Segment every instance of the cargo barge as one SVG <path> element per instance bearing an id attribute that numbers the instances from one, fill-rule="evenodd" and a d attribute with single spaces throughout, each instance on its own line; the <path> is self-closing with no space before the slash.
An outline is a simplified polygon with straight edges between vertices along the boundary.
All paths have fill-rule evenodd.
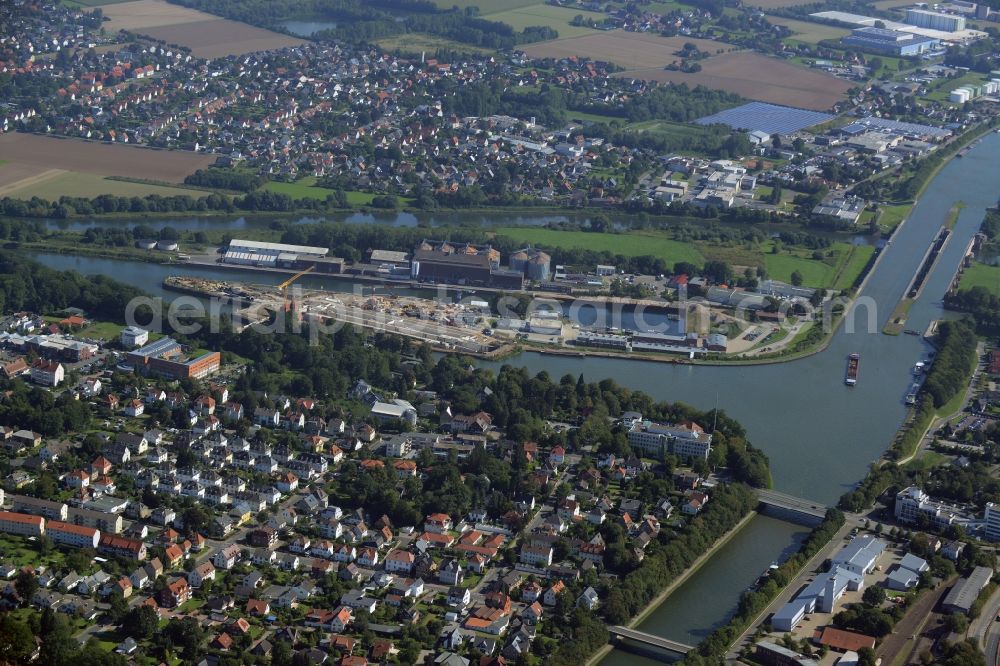
<path id="1" fill-rule="evenodd" d="M 848 357 L 847 372 L 846 370 L 845 385 L 852 386 L 856 385 L 858 376 L 860 357 L 858 353 L 853 353 Z"/>

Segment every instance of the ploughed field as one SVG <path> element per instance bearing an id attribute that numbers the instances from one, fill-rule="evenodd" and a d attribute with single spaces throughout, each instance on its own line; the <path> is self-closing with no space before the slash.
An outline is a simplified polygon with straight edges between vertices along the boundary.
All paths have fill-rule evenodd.
<path id="1" fill-rule="evenodd" d="M 102 12 L 111 19 L 105 27 L 109 30 L 124 30 L 142 35 L 169 44 L 176 44 L 190 48 L 194 56 L 205 58 L 213 58 L 287 47 L 302 44 L 304 40 L 222 18 L 203 12 L 167 3 L 162 0 L 137 0 L 102 6 Z"/>
<path id="2" fill-rule="evenodd" d="M 171 151 L 20 133 L 0 134 L 0 155 L 4 156 L 0 168 L 0 196 L 24 197 L 37 196 L 51 200 L 63 195 L 91 197 L 107 193 L 127 196 L 153 193 L 164 194 L 190 194 L 194 191 L 183 191 L 168 187 L 103 180 L 106 175 L 181 184 L 186 176 L 211 164 L 216 157 L 183 151 Z"/>

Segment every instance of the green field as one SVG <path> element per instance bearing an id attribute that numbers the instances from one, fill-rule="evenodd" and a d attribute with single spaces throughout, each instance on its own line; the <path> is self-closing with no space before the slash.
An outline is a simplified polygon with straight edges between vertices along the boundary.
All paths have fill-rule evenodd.
<path id="1" fill-rule="evenodd" d="M 691 244 L 675 241 L 658 234 L 616 234 L 515 227 L 503 227 L 496 230 L 497 234 L 513 239 L 520 243 L 528 244 L 542 248 L 577 248 L 595 251 L 606 251 L 627 257 L 650 255 L 661 258 L 668 264 L 684 261 L 702 265 L 705 259 L 699 250 Z"/>
<path id="2" fill-rule="evenodd" d="M 542 4 L 534 4 L 526 7 L 491 14 L 485 17 L 492 21 L 499 21 L 509 25 L 519 32 L 530 26 L 547 26 L 557 31 L 560 39 L 580 36 L 595 33 L 593 29 L 569 25 L 570 21 L 577 15 L 589 16 L 597 20 L 602 20 L 606 15 L 597 13 Z"/>
<path id="3" fill-rule="evenodd" d="M 106 5 L 117 4 L 132 1 L 130 0 L 61 0 L 63 5 L 72 8 L 91 8 Z"/>
<path id="4" fill-rule="evenodd" d="M 537 0 L 434 0 L 436 5 L 441 8 L 448 9 L 456 6 L 463 10 L 467 7 L 478 7 L 481 15 L 484 15 L 529 6 L 537 4 Z"/>
<path id="5" fill-rule="evenodd" d="M 963 273 L 960 283 L 960 289 L 970 289 L 973 287 L 980 286 L 986 288 L 994 295 L 1000 297 L 1000 266 L 993 266 L 976 262 Z"/>
<path id="6" fill-rule="evenodd" d="M 482 48 L 436 36 L 420 33 L 407 33 L 378 39 L 374 42 L 387 51 L 398 51 L 418 54 L 422 52 L 432 53 L 438 50 L 450 50 L 462 53 L 482 54 L 494 52 L 489 49 Z"/>
<path id="7" fill-rule="evenodd" d="M 102 194 L 130 197 L 135 196 L 142 197 L 152 194 L 163 196 L 172 196 L 187 195 L 197 198 L 205 196 L 209 193 L 205 191 L 170 186 L 139 183 L 109 179 L 99 175 L 79 172 L 66 172 L 8 192 L 9 197 L 21 199 L 29 199 L 35 196 L 52 201 L 62 196 L 93 198 Z"/>
<path id="8" fill-rule="evenodd" d="M 851 33 L 849 29 L 809 22 L 772 16 L 766 16 L 768 22 L 789 28 L 793 34 L 791 39 L 817 45 L 819 41 L 839 39 Z"/>
<path id="9" fill-rule="evenodd" d="M 856 246 L 846 243 L 834 243 L 832 257 L 825 257 L 822 261 L 810 258 L 811 252 L 793 249 L 791 253 L 769 254 L 770 247 L 765 246 L 765 252 L 763 256 L 764 266 L 770 278 L 790 283 L 792 273 L 798 271 L 803 279 L 802 285 L 807 287 L 843 289 L 850 288 L 868 261 L 875 248 L 869 246 Z"/>
<path id="10" fill-rule="evenodd" d="M 908 204 L 881 206 L 878 222 L 879 226 L 885 230 L 893 229 L 903 221 L 912 209 L 912 205 Z"/>
<path id="11" fill-rule="evenodd" d="M 312 199 L 325 200 L 329 195 L 333 194 L 335 190 L 318 186 L 316 177 L 309 176 L 290 183 L 286 182 L 272 181 L 265 184 L 262 189 L 279 194 L 286 194 L 294 199 Z M 352 206 L 369 206 L 376 194 L 357 191 L 346 191 L 348 203 Z M 400 205 L 409 205 L 413 201 L 407 197 L 396 197 Z"/>

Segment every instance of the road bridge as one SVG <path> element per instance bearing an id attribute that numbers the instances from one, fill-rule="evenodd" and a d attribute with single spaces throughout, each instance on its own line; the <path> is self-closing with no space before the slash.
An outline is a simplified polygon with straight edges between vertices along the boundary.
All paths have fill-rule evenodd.
<path id="1" fill-rule="evenodd" d="M 608 626 L 609 632 L 613 638 L 623 638 L 670 652 L 682 655 L 686 655 L 696 647 L 689 645 L 644 632 L 620 626 Z"/>
<path id="2" fill-rule="evenodd" d="M 811 523 L 818 522 L 825 518 L 827 507 L 818 502 L 801 498 L 771 490 L 757 488 L 756 492 L 759 500 L 765 509 L 769 508 L 774 509 L 777 513 L 792 514 L 804 518 Z"/>

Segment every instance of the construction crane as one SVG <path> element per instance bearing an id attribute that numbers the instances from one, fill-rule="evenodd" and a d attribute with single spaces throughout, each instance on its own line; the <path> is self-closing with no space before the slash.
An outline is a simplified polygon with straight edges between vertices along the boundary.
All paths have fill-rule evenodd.
<path id="1" fill-rule="evenodd" d="M 301 277 L 311 272 L 315 269 L 315 266 L 313 265 L 297 273 L 291 277 L 277 285 L 277 288 L 282 295 L 283 299 L 283 308 L 286 313 L 289 309 L 289 303 L 287 297 L 287 289 L 290 285 Z"/>

